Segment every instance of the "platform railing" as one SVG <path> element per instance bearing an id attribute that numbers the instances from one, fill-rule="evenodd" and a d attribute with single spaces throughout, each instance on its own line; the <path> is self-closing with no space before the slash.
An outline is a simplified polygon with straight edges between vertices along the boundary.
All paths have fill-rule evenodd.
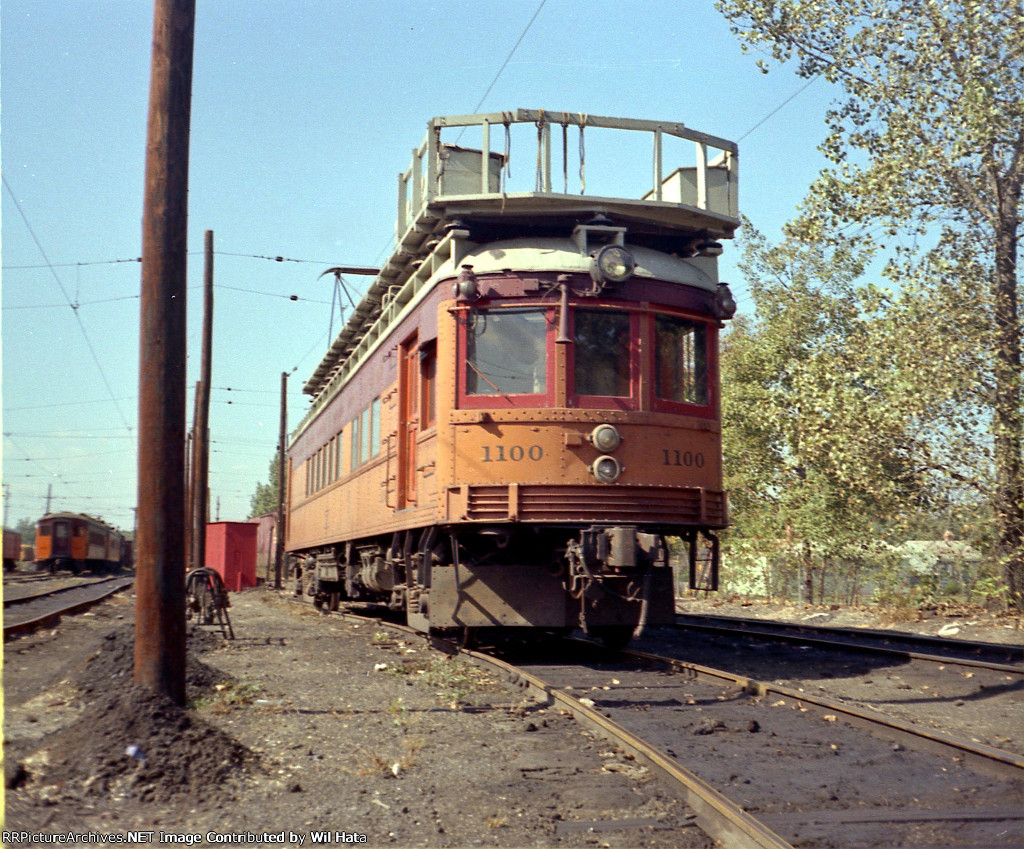
<path id="1" fill-rule="evenodd" d="M 534 191 L 516 194 L 569 197 L 566 179 L 561 193 L 554 188 L 552 160 L 552 128 L 562 128 L 562 174 L 567 174 L 569 165 L 565 133 L 570 126 L 579 128 L 580 143 L 578 156 L 580 192 L 571 197 L 586 195 L 584 132 L 591 129 L 617 130 L 650 134 L 650 162 L 645 166 L 651 176 L 650 190 L 641 196 L 614 195 L 625 200 L 682 206 L 738 220 L 738 149 L 736 143 L 691 129 L 680 123 L 603 117 L 577 113 L 522 109 L 512 112 L 437 117 L 429 121 L 425 141 L 413 151 L 410 167 L 399 176 L 396 233 L 401 238 L 416 222 L 428 205 L 449 197 L 486 198 L 511 193 L 506 178 L 511 161 L 510 137 L 513 124 L 534 124 L 537 128 L 535 148 L 517 161 L 518 168 L 535 162 Z M 694 143 L 693 162 L 664 173 L 664 147 L 666 136 Z M 445 182 L 445 168 L 452 151 L 458 151 L 465 165 L 468 157 L 477 159 L 456 181 Z M 481 149 L 458 149 L 457 140 L 471 127 Z M 492 136 L 496 133 L 504 137 L 505 151 L 492 151 Z M 442 141 L 442 130 L 460 129 L 456 142 Z M 616 165 L 626 171 L 638 163 L 621 161 Z"/>

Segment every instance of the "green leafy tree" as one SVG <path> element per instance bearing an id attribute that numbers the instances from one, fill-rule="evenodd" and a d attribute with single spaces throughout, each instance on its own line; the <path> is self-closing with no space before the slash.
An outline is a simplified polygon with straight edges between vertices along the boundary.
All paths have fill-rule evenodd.
<path id="1" fill-rule="evenodd" d="M 735 546 L 737 536 L 756 539 L 759 552 L 775 547 L 783 570 L 774 577 L 789 581 L 795 568 L 803 575 L 802 597 L 811 601 L 812 574 L 819 573 L 819 598 L 823 593 L 827 563 L 833 587 L 845 583 L 847 598 L 854 594 L 866 560 L 882 560 L 886 533 L 894 533 L 909 504 L 927 498 L 927 480 L 921 474 L 919 439 L 898 404 L 900 387 L 888 384 L 889 364 L 867 345 L 874 323 L 874 290 L 858 285 L 870 255 L 850 245 L 830 247 L 793 238 L 773 247 L 749 226 L 744 228 L 742 268 L 757 306 L 757 321 L 739 319 L 722 341 L 724 449 L 734 528 L 730 543 Z"/>
<path id="2" fill-rule="evenodd" d="M 910 236 L 887 271 L 891 276 L 906 274 L 921 287 L 936 281 L 937 266 L 946 263 L 941 279 L 978 294 L 969 311 L 947 315 L 950 324 L 963 321 L 962 337 L 977 346 L 983 361 L 968 377 L 992 390 L 981 402 L 987 416 L 995 529 L 993 548 L 1002 564 L 1011 602 L 1024 608 L 1024 475 L 1022 458 L 1021 321 L 1018 309 L 1017 246 L 1020 236 L 1022 182 L 1024 178 L 1024 11 L 1019 3 L 990 3 L 977 0 L 844 0 L 716 0 L 746 46 L 765 51 L 776 62 L 797 61 L 797 74 L 807 78 L 822 76 L 844 93 L 827 115 L 829 132 L 821 148 L 834 164 L 814 184 L 802 214 L 790 231 L 815 239 L 855 235 L 865 243 Z"/>
<path id="3" fill-rule="evenodd" d="M 278 493 L 280 474 L 279 457 L 276 453 L 269 464 L 268 475 L 268 483 L 257 483 L 255 492 L 251 498 L 249 519 L 268 513 L 276 511 L 278 506 Z"/>
<path id="4" fill-rule="evenodd" d="M 21 534 L 23 543 L 29 545 L 34 545 L 36 533 L 36 521 L 29 518 L 23 518 L 17 522 L 14 529 L 17 533 Z"/>

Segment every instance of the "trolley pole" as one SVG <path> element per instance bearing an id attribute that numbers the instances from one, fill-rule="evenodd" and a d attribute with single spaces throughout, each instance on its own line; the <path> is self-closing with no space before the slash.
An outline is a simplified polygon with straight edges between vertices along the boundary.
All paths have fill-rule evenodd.
<path id="1" fill-rule="evenodd" d="M 143 215 L 140 344 L 140 396 L 139 405 L 137 593 L 134 680 L 182 705 L 185 699 L 185 410 L 187 211 L 188 164 L 195 13 L 195 0 L 155 0 Z"/>
<path id="2" fill-rule="evenodd" d="M 281 394 L 278 461 L 278 500 L 275 538 L 276 542 L 275 563 L 275 589 L 282 589 L 284 550 L 285 520 L 285 481 L 286 477 L 285 458 L 287 434 L 287 388 L 288 372 L 282 372 L 281 379 Z"/>
<path id="3" fill-rule="evenodd" d="M 192 562 L 193 568 L 205 565 L 206 528 L 209 514 L 209 417 L 212 365 L 213 279 L 214 267 L 213 230 L 206 230 L 204 242 L 204 304 L 201 361 L 201 379 L 198 386 L 194 424 L 195 431 L 193 469 Z"/>

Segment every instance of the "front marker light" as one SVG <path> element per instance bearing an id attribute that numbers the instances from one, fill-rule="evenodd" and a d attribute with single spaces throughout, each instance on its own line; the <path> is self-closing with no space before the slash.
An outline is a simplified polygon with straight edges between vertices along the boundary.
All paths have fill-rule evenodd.
<path id="1" fill-rule="evenodd" d="M 603 452 L 612 452 L 621 444 L 622 438 L 617 428 L 610 424 L 601 424 L 596 426 L 588 437 L 588 441 L 598 449 Z"/>
<path id="2" fill-rule="evenodd" d="M 619 479 L 623 471 L 623 467 L 616 458 L 608 455 L 603 455 L 595 460 L 589 470 L 593 476 L 598 482 L 605 483 L 612 483 Z"/>
<path id="3" fill-rule="evenodd" d="M 716 291 L 714 305 L 714 311 L 717 318 L 724 320 L 729 320 L 735 315 L 737 308 L 736 302 L 727 283 L 720 282 Z"/>

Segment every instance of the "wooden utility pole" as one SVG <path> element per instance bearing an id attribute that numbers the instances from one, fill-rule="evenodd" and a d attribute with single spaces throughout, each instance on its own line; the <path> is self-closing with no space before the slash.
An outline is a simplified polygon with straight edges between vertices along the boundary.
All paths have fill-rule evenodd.
<path id="1" fill-rule="evenodd" d="M 183 705 L 185 698 L 185 418 L 187 201 L 195 0 L 155 0 L 146 154 L 142 244 L 138 482 L 137 594 L 134 681 Z"/>
<path id="2" fill-rule="evenodd" d="M 206 230 L 204 242 L 204 304 L 201 361 L 201 379 L 198 383 L 194 423 L 195 435 L 193 443 L 193 480 L 192 547 L 191 562 L 194 568 L 205 565 L 206 528 L 209 516 L 209 416 L 212 367 L 213 275 L 214 254 L 213 247 L 213 231 Z"/>
<path id="3" fill-rule="evenodd" d="M 278 460 L 278 492 L 277 515 L 275 533 L 276 546 L 275 559 L 275 588 L 282 589 L 285 527 L 285 498 L 287 421 L 287 386 L 288 372 L 283 372 L 281 376 L 281 393 Z"/>

